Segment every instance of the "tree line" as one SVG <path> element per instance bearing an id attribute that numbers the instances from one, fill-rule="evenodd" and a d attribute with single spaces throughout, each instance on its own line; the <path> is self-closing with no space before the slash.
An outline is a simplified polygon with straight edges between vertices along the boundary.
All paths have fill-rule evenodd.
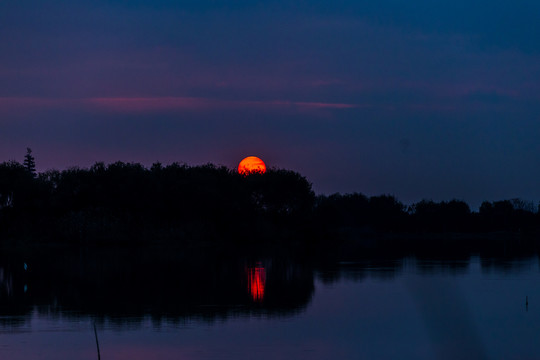
<path id="1" fill-rule="evenodd" d="M 212 165 L 192 166 L 176 163 L 165 165 L 157 163 L 148 168 L 140 164 L 119 162 L 109 164 L 97 163 L 88 168 L 73 168 L 36 173 L 34 157 L 28 149 L 24 164 L 13 161 L 0 163 L 0 240 L 23 238 L 46 241 L 91 242 L 145 241 L 151 239 L 158 241 L 201 239 L 216 241 L 280 241 L 284 239 L 318 239 L 353 230 L 360 234 L 387 233 L 464 233 L 504 231 L 508 232 L 535 233 L 540 229 L 540 215 L 532 203 L 516 199 L 482 203 L 478 211 L 472 211 L 466 202 L 456 200 L 437 202 L 426 200 L 407 206 L 391 195 L 367 196 L 359 193 L 316 196 L 309 181 L 297 172 L 273 168 L 264 173 L 255 173 L 245 176 L 225 167 Z"/>
<path id="2" fill-rule="evenodd" d="M 346 227 L 370 229 L 376 231 L 408 232 L 423 233 L 459 233 L 492 232 L 504 231 L 509 232 L 532 232 L 540 230 L 540 214 L 533 203 L 518 199 L 503 200 L 490 202 L 485 200 L 477 211 L 472 211 L 466 202 L 458 200 L 435 202 L 431 200 L 423 200 L 408 206 L 404 205 L 393 196 L 387 195 L 369 197 L 358 193 L 351 194 L 335 194 L 328 196 L 319 196 L 316 202 L 314 214 L 322 222 L 331 227 Z"/>
<path id="3" fill-rule="evenodd" d="M 81 241 L 153 238 L 157 239 L 194 238 L 206 237 L 215 239 L 226 238 L 247 239 L 259 236 L 266 237 L 276 236 L 283 232 L 296 231 L 306 225 L 314 204 L 315 196 L 308 181 L 296 172 L 278 169 L 244 176 L 225 167 L 212 165 L 192 166 L 175 163 L 165 166 L 157 162 L 147 169 L 142 164 L 117 162 L 111 164 L 97 163 L 88 168 L 72 168 L 61 171 L 52 170 L 37 174 L 33 167 L 13 161 L 0 163 L 0 238 L 37 237 L 54 240 Z"/>

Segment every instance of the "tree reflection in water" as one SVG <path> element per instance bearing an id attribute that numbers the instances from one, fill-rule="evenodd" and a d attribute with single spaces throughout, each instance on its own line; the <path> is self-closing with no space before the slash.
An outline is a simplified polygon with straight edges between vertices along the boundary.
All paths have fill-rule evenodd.
<path id="1" fill-rule="evenodd" d="M 468 269 L 471 257 L 467 255 L 455 259 L 417 257 L 412 260 L 403 256 L 354 258 L 353 255 L 333 258 L 321 255 L 319 259 L 288 256 L 266 256 L 259 254 L 255 257 L 238 255 L 234 248 L 229 251 L 185 251 L 181 249 L 119 248 L 104 247 L 100 248 L 77 248 L 0 252 L 0 329 L 20 326 L 35 313 L 41 316 L 91 317 L 99 322 L 107 320 L 118 326 L 139 324 L 149 316 L 156 325 L 163 321 L 173 324 L 191 321 L 213 322 L 239 316 L 289 317 L 305 310 L 313 298 L 316 279 L 324 284 L 336 283 L 344 279 L 360 282 L 368 278 L 391 279 L 403 272 L 405 262 L 413 265 L 421 273 L 462 272 Z M 520 266 L 519 257 L 510 262 L 507 258 L 481 258 L 482 269 L 507 271 Z M 25 270 L 24 263 L 31 264 Z"/>
<path id="2" fill-rule="evenodd" d="M 107 319 L 119 325 L 123 323 L 140 323 L 147 315 L 157 324 L 163 320 L 169 323 L 180 323 L 193 320 L 211 322 L 232 317 L 255 315 L 269 317 L 291 316 L 304 310 L 311 300 L 314 290 L 314 275 L 312 266 L 287 257 L 276 258 L 265 256 L 253 260 L 230 251 L 185 251 L 181 249 L 128 247 L 122 248 L 103 247 L 99 248 L 73 248 L 42 250 L 34 252 L 0 252 L 0 290 L 0 330 L 3 316 L 23 316 L 28 318 L 36 311 L 38 315 L 79 317 L 90 316 L 98 321 Z M 22 265 L 26 262 L 33 265 L 27 272 Z"/>

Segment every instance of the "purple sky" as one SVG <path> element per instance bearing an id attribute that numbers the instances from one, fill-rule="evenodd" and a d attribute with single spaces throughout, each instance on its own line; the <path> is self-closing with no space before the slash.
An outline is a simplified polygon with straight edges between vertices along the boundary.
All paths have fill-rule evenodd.
<path id="1" fill-rule="evenodd" d="M 339 0 L 335 1 L 180 1 L 152 0 L 124 1 L 26 1 L 1 2 L 0 8 L 0 160 L 22 160 L 26 147 L 33 148 L 39 171 L 76 165 L 88 166 L 97 161 L 182 162 L 189 164 L 214 163 L 235 167 L 244 156 L 258 155 L 271 167 L 294 169 L 307 176 L 318 193 L 359 191 L 368 195 L 389 193 L 408 203 L 424 198 L 437 200 L 464 199 L 476 207 L 480 201 L 519 197 L 537 202 L 540 197 L 540 3 L 536 0 L 519 0 L 514 2 L 462 1 Z"/>

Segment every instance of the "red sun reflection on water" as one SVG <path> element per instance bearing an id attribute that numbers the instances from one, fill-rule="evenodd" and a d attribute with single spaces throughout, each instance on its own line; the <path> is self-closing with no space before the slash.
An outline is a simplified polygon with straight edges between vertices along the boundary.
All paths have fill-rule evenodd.
<path id="1" fill-rule="evenodd" d="M 257 302 L 261 302 L 263 300 L 265 287 L 266 277 L 265 269 L 264 269 L 259 262 L 255 267 L 248 268 L 248 288 L 253 300 Z"/>

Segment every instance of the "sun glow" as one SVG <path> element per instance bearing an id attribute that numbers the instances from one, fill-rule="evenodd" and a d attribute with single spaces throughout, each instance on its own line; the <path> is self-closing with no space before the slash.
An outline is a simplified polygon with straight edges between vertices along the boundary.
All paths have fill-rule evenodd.
<path id="1" fill-rule="evenodd" d="M 266 171 L 266 166 L 264 162 L 259 158 L 254 156 L 251 156 L 244 158 L 240 163 L 238 167 L 238 171 L 240 174 L 247 175 L 251 173 L 265 173 Z"/>

